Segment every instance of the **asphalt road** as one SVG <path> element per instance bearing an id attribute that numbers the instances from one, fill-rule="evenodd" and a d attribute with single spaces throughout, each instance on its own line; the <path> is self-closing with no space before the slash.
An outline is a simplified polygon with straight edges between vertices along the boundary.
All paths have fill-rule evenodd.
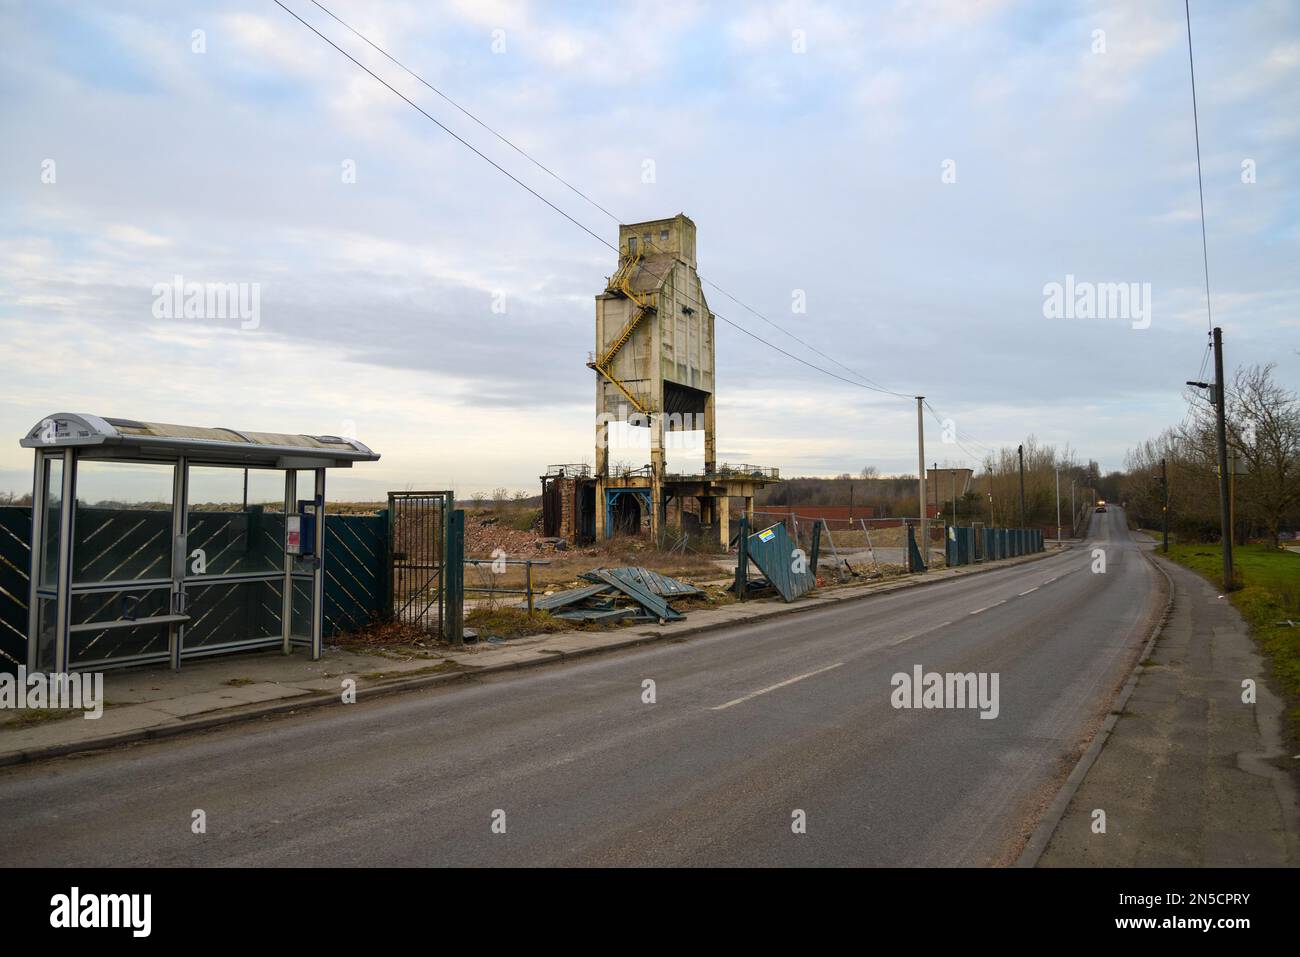
<path id="1" fill-rule="evenodd" d="M 985 865 L 1011 862 L 1126 678 L 1159 609 L 1155 575 L 1114 511 L 1094 515 L 1094 543 L 1039 561 L 640 650 L 124 749 L 0 771 L 0 863 L 8 865 Z M 891 705 L 892 674 L 924 671 L 998 673 L 999 716 L 983 720 L 976 709 L 897 709 Z M 1106 573 L 1092 573 L 1093 546 L 1106 551 Z M 206 814 L 206 834 L 192 834 L 193 812 Z M 642 703 L 645 679 L 656 682 L 656 703 Z M 796 810 L 806 815 L 806 834 L 791 828 Z"/>

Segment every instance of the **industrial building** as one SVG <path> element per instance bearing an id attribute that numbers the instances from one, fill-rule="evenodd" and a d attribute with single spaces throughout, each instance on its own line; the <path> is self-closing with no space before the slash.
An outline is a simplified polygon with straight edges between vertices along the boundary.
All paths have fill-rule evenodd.
<path id="1" fill-rule="evenodd" d="M 545 533 L 577 542 L 623 534 L 648 534 L 656 538 L 667 523 L 681 526 L 686 513 L 695 516 L 701 529 L 714 530 L 723 545 L 730 540 L 730 508 L 736 499 L 752 517 L 754 493 L 780 478 L 777 468 L 716 463 L 716 380 L 714 323 L 696 267 L 696 224 L 682 213 L 672 218 L 619 226 L 618 265 L 595 302 L 595 347 L 586 365 L 595 372 L 595 468 L 584 465 L 551 466 L 542 478 Z M 649 462 L 636 466 L 610 467 L 610 426 L 616 422 L 649 430 Z M 698 474 L 670 474 L 666 468 L 665 435 L 690 431 L 703 432 L 704 462 Z"/>

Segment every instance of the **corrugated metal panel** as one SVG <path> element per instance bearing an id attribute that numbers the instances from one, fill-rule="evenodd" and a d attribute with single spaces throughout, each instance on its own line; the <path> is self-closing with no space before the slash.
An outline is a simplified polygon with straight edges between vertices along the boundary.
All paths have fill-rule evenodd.
<path id="1" fill-rule="evenodd" d="M 547 596 L 535 599 L 534 607 L 539 610 L 549 610 L 558 609 L 594 597 L 609 590 L 610 585 L 603 583 L 563 591 Z M 527 607 L 526 602 L 516 607 Z"/>
<path id="2" fill-rule="evenodd" d="M 551 613 L 556 617 L 574 621 L 590 621 L 613 620 L 639 616 L 640 612 L 635 608 L 625 608 L 601 609 L 582 608 L 559 610 Z"/>
<path id="3" fill-rule="evenodd" d="M 655 594 L 639 583 L 629 569 L 601 569 L 591 573 L 616 588 L 641 605 L 658 619 L 665 620 L 677 620 L 685 617 L 671 608 L 665 598 Z"/>
<path id="4" fill-rule="evenodd" d="M 809 558 L 805 555 L 803 566 L 805 570 L 801 572 L 795 570 L 796 562 L 795 547 L 783 524 L 778 524 L 750 535 L 747 544 L 749 557 L 763 573 L 786 602 L 791 602 L 814 588 L 816 581 Z"/>
<path id="5" fill-rule="evenodd" d="M 703 594 L 703 590 L 696 586 L 658 573 L 645 567 L 633 566 L 603 568 L 584 573 L 581 577 L 593 582 L 604 581 L 600 576 L 602 572 L 611 572 L 630 580 L 656 595 L 664 597 L 686 597 Z"/>

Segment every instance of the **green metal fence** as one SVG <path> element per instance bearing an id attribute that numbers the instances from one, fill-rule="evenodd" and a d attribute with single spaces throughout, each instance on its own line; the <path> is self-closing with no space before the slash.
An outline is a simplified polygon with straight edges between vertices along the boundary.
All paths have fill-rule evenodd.
<path id="1" fill-rule="evenodd" d="M 15 671 L 18 665 L 26 662 L 26 634 L 28 623 L 30 544 L 32 531 L 30 507 L 0 506 L 0 670 Z"/>
<path id="2" fill-rule="evenodd" d="M 325 599 L 323 633 L 327 637 L 355 630 L 388 613 L 387 562 L 388 512 L 372 516 L 327 515 L 325 533 Z M 78 508 L 78 521 L 88 541 L 105 543 L 99 548 L 80 549 L 77 559 L 111 571 L 117 580 L 167 576 L 170 569 L 159 567 L 158 550 L 147 547 L 156 536 L 168 533 L 148 510 Z M 0 670 L 14 671 L 26 659 L 31 541 L 31 509 L 25 506 L 0 506 Z M 263 571 L 263 565 L 276 568 L 282 554 L 283 516 L 277 514 L 204 512 L 190 512 L 193 541 L 200 543 L 214 558 L 214 571 Z M 280 608 L 278 594 L 263 604 L 274 610 Z M 204 596 L 203 586 L 192 586 L 196 603 Z M 278 633 L 278 619 L 267 626 L 269 634 Z"/>
<path id="3" fill-rule="evenodd" d="M 325 584 L 324 635 L 329 636 L 353 630 L 388 614 L 387 567 L 388 513 L 384 511 L 376 516 L 327 515 L 325 542 Z"/>

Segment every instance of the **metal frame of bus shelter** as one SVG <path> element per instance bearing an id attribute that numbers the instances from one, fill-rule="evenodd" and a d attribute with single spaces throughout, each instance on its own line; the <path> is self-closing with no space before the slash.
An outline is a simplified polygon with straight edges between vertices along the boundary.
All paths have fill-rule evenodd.
<path id="1" fill-rule="evenodd" d="M 325 477 L 327 468 L 350 467 L 354 461 L 375 461 L 380 457 L 355 439 L 182 426 L 58 412 L 40 420 L 19 443 L 35 451 L 32 505 L 32 536 L 27 665 L 30 671 L 45 670 L 58 673 L 168 661 L 175 671 L 186 658 L 278 645 L 289 655 L 294 644 L 309 644 L 313 661 L 321 656 L 324 595 Z M 314 471 L 314 493 L 310 505 L 316 516 L 313 560 L 307 561 L 285 552 L 282 571 L 187 576 L 189 520 L 189 470 L 192 465 L 285 471 L 284 504 L 286 516 L 298 510 L 297 472 Z M 77 545 L 76 512 L 77 466 L 83 460 L 168 464 L 173 466 L 170 565 L 169 577 L 73 582 L 73 564 Z M 186 650 L 186 588 L 278 581 L 281 588 L 281 635 L 265 637 L 234 636 Z M 135 629 L 167 625 L 167 651 L 124 655 L 84 661 L 72 661 L 72 634 L 93 631 L 99 636 L 116 629 Z M 73 597 L 93 595 L 112 596 L 165 590 L 169 594 L 166 614 L 72 622 Z M 293 636 L 293 583 L 311 580 L 310 638 Z M 55 462 L 61 464 L 57 542 L 47 541 L 50 518 L 50 477 Z M 50 548 L 57 550 L 52 575 L 46 575 Z M 53 627 L 42 609 L 53 601 Z"/>

